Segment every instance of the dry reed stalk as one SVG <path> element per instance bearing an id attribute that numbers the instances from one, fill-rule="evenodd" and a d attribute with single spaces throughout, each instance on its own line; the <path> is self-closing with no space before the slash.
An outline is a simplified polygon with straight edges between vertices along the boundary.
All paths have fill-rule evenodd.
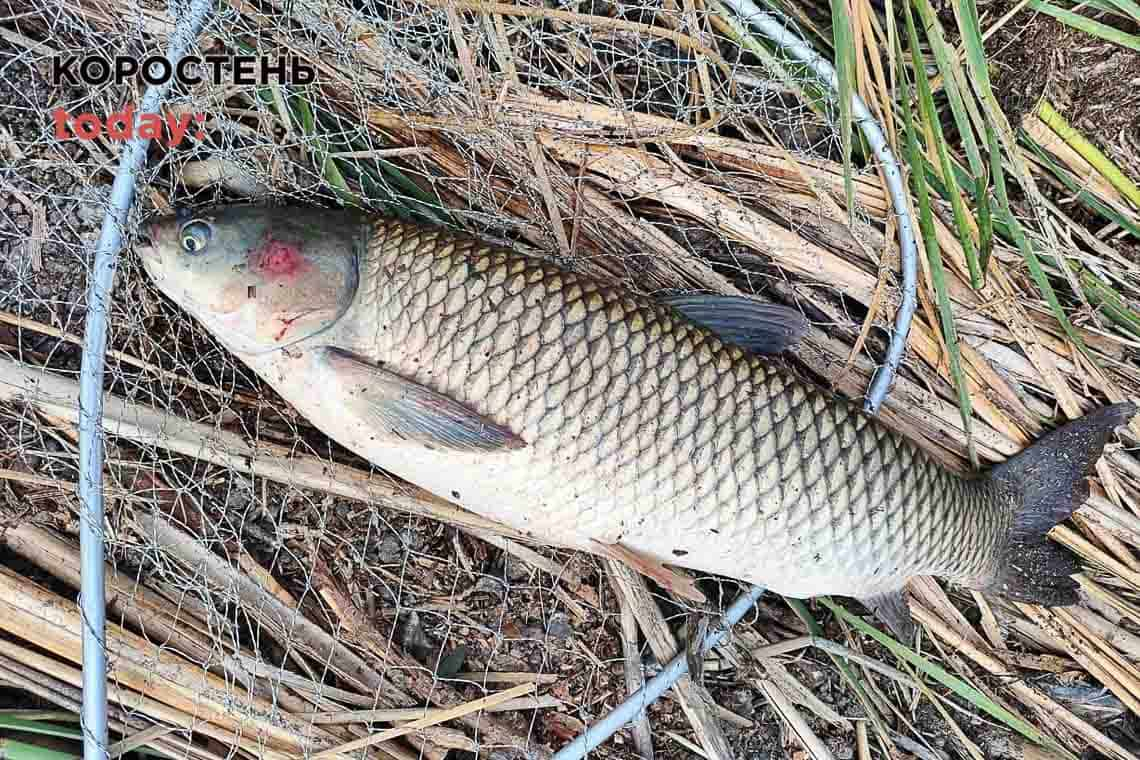
<path id="1" fill-rule="evenodd" d="M 1126 663 L 1117 662 L 1101 653 L 1081 628 L 1073 619 L 1065 615 L 1063 609 L 1049 610 L 1034 605 L 1018 604 L 1028 617 L 1052 635 L 1066 643 L 1073 658 L 1135 713 L 1140 714 L 1140 700 L 1136 696 L 1140 691 L 1140 680 Z"/>
<path id="2" fill-rule="evenodd" d="M 110 683 L 108 695 L 112 717 L 121 711 L 126 716 L 145 715 L 154 720 L 162 721 L 216 740 L 220 742 L 231 743 L 235 736 L 230 729 L 201 719 L 176 707 L 126 689 L 117 683 Z M 71 700 L 76 706 L 80 705 L 82 677 L 79 669 L 21 646 L 12 641 L 0 640 L 0 657 L 7 658 L 11 667 L 21 666 L 35 674 L 35 680 L 43 684 L 46 678 L 66 685 L 74 691 Z M 281 760 L 288 756 L 263 746 L 264 757 Z M 210 753 L 204 753 L 206 760 L 216 760 L 216 756 Z M 173 756 L 181 756 L 184 752 L 178 752 Z"/>
<path id="3" fill-rule="evenodd" d="M 415 707 L 331 712 L 310 712 L 298 716 L 319 725 L 332 725 L 354 723 L 385 722 L 402 722 L 443 715 L 448 711 L 443 709 Z M 558 699 L 548 696 L 537 696 L 514 699 L 484 708 L 485 712 L 492 713 L 561 707 L 561 703 Z"/>
<path id="4" fill-rule="evenodd" d="M 679 652 L 677 643 L 641 576 L 619 561 L 607 560 L 607 567 L 611 581 L 619 588 L 622 595 L 632 610 L 658 662 L 663 664 L 669 662 Z M 690 673 L 684 673 L 671 689 L 692 725 L 706 756 L 712 760 L 732 760 L 733 752 L 718 722 L 710 710 L 712 701 L 703 685 L 694 679 Z"/>
<path id="5" fill-rule="evenodd" d="M 239 736 L 250 746 L 260 746 L 275 756 L 312 749 L 315 737 L 312 728 L 294 723 L 267 701 L 237 692 L 224 680 L 109 622 L 106 640 L 110 656 L 108 678 L 135 691 L 146 694 L 200 721 L 212 723 Z M 80 632 L 83 624 L 75 604 L 37 586 L 0 566 L 0 628 L 78 664 L 82 659 Z"/>
<path id="6" fill-rule="evenodd" d="M 783 692 L 778 685 L 771 681 L 760 679 L 757 684 L 768 699 L 775 712 L 784 720 L 791 731 L 800 741 L 809 755 L 815 760 L 834 760 L 834 756 Z"/>
<path id="7" fill-rule="evenodd" d="M 449 720 L 461 718 L 535 691 L 535 683 L 525 683 L 498 693 L 448 708 L 439 713 L 416 720 L 401 726 L 389 729 L 325 751 L 319 752 L 311 756 L 313 760 L 333 757 L 360 749 L 373 746 Z"/>
<path id="8" fill-rule="evenodd" d="M 25 660 L 17 661 L 7 654 L 0 652 L 0 681 L 6 682 L 66 710 L 65 715 L 69 717 L 82 712 L 82 693 L 79 689 L 47 673 L 29 666 Z M 193 757 L 199 760 L 225 760 L 222 756 L 215 754 L 200 746 L 188 742 L 158 737 L 150 743 L 151 748 L 165 756 L 174 759 Z M 146 730 L 151 724 L 135 711 L 124 710 L 120 705 L 113 703 L 108 706 L 108 723 L 111 730 L 123 735 L 136 731 Z M 73 669 L 76 683 L 81 677 L 80 670 Z M 16 650 L 21 649 L 13 645 Z"/>
<path id="9" fill-rule="evenodd" d="M 109 564 L 104 567 L 107 584 L 107 607 L 110 617 L 124 617 L 143 637 L 192 661 L 206 662 L 211 659 L 212 644 L 204 622 L 191 616 L 185 609 L 180 609 L 146 587 L 118 573 Z M 20 523 L 4 530 L 0 540 L 8 549 L 75 588 L 79 588 L 80 570 L 78 548 L 47 530 L 29 523 Z M 230 673 L 249 687 L 249 674 Z"/>
<path id="10" fill-rule="evenodd" d="M 1027 135 L 1071 170 L 1083 189 L 1096 194 L 1103 201 L 1110 204 L 1119 210 L 1127 209 L 1128 205 L 1117 189 L 1095 169 L 1076 151 L 1034 113 L 1030 112 L 1023 117 L 1020 125 Z"/>
<path id="11" fill-rule="evenodd" d="M 1006 665 L 990 654 L 975 646 L 962 636 L 956 633 L 933 614 L 918 605 L 911 605 L 911 611 L 917 621 L 991 674 L 1005 679 L 1005 688 L 1027 707 L 1058 722 L 1109 757 L 1119 760 L 1136 760 L 1131 753 L 1102 733 L 1023 681 L 1013 676 Z"/>
<path id="12" fill-rule="evenodd" d="M 209 627 L 202 618 L 192 614 L 186 604 L 175 604 L 135 579 L 126 578 L 109 565 L 104 569 L 108 592 L 107 609 L 112 619 L 121 619 L 132 627 L 146 640 L 162 648 L 176 653 L 191 662 L 207 664 L 208 668 L 245 686 L 263 699 L 276 701 L 286 712 L 303 712 L 306 708 L 304 702 L 281 690 L 272 693 L 234 656 L 225 655 L 219 660 Z M 11 550 L 74 588 L 79 589 L 80 569 L 78 548 L 48 531 L 28 523 L 22 523 L 5 530 L 0 537 L 0 541 Z"/>
<path id="13" fill-rule="evenodd" d="M 349 640 L 358 640 L 381 659 L 382 670 L 377 670 L 348 647 L 314 624 L 294 608 L 289 608 L 259 585 L 210 552 L 205 546 L 157 515 L 136 515 L 135 520 L 146 539 L 166 554 L 198 572 L 217 588 L 231 590 L 241 602 L 246 612 L 269 630 L 371 695 L 406 704 L 413 694 L 447 708 L 463 701 L 456 691 L 434 678 L 428 670 L 404 654 L 394 644 L 385 641 L 380 647 L 365 625 L 351 621 L 344 632 Z M 527 743 L 505 725 L 484 715 L 470 726 L 478 729 L 486 742 L 503 746 L 519 746 Z M 546 756 L 543 750 L 534 749 L 531 756 L 539 760 Z"/>
<path id="14" fill-rule="evenodd" d="M 622 592 L 620 587 L 614 576 L 610 575 L 609 580 L 618 599 L 624 662 L 624 675 L 626 695 L 633 695 L 644 686 L 645 681 L 638 643 L 638 624 L 630 601 Z M 651 729 L 647 712 L 643 710 L 638 712 L 631 722 L 634 747 L 637 754 L 642 760 L 654 760 L 654 752 Z"/>
<path id="15" fill-rule="evenodd" d="M 778 686 L 785 695 L 794 703 L 808 710 L 820 718 L 848 732 L 852 727 L 852 722 L 838 713 L 834 708 L 824 702 L 797 678 L 777 659 L 759 654 L 760 650 L 772 644 L 767 638 L 754 629 L 743 627 L 733 631 L 733 641 L 738 649 L 744 652 L 765 670 L 766 678 Z"/>

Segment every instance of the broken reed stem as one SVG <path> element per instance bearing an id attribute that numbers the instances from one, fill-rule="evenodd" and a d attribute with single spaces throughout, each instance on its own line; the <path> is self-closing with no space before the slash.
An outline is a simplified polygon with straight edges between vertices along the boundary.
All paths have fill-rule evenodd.
<path id="1" fill-rule="evenodd" d="M 771 681 L 759 680 L 758 685 L 768 699 L 773 709 L 788 725 L 814 760 L 835 760 L 834 756 L 818 736 L 810 727 L 799 711 L 795 707 L 778 685 Z"/>
<path id="2" fill-rule="evenodd" d="M 446 721 L 462 717 L 527 694 L 535 690 L 535 683 L 525 683 L 504 691 L 444 710 L 434 715 L 428 716 L 399 727 L 394 728 L 312 755 L 310 760 L 321 760 L 375 745 Z"/>
<path id="3" fill-rule="evenodd" d="M 0 682 L 5 682 L 66 710 L 65 716 L 78 714 L 82 711 L 81 691 L 45 674 L 13 660 L 6 655 L 0 654 Z M 158 754 L 176 760 L 185 760 L 188 756 L 200 760 L 224 760 L 226 759 L 192 743 L 170 739 L 161 736 L 148 739 L 147 746 Z M 146 730 L 151 724 L 136 715 L 126 713 L 116 705 L 109 705 L 108 725 L 111 730 L 123 735 Z"/>
<path id="4" fill-rule="evenodd" d="M 105 568 L 108 613 L 130 625 L 146 639 L 193 662 L 212 663 L 218 661 L 216 646 L 210 641 L 210 626 L 189 612 L 186 604 L 174 604 L 158 593 L 136 581 L 117 572 L 113 566 L 107 564 Z M 5 530 L 0 536 L 0 544 L 78 590 L 80 577 L 78 547 L 44 529 L 29 523 L 21 523 Z M 227 678 L 231 678 L 263 698 L 275 700 L 283 709 L 292 712 L 304 711 L 305 703 L 280 689 L 272 692 L 258 679 L 256 674 L 245 667 L 240 656 L 230 654 L 224 656 L 213 668 Z"/>
<path id="5" fill-rule="evenodd" d="M 1053 719 L 1107 756 L 1119 760 L 1135 760 L 1131 753 L 1107 736 L 1019 678 L 1002 662 L 948 627 L 945 623 L 919 605 L 911 604 L 911 611 L 916 620 L 989 673 L 1002 678 L 1006 687 L 1023 704 Z"/>
<path id="6" fill-rule="evenodd" d="M 313 712 L 303 713 L 296 716 L 320 725 L 334 725 L 355 723 L 412 721 L 427 718 L 436 718 L 449 712 L 444 709 L 415 707 L 417 708 L 397 708 L 334 712 Z M 563 702 L 551 696 L 537 696 L 514 699 L 484 707 L 485 711 L 491 713 L 562 707 Z"/>
<path id="7" fill-rule="evenodd" d="M 638 627 L 637 620 L 627 596 L 622 593 L 619 582 L 611 576 L 610 580 L 619 601 L 624 663 L 624 677 L 627 695 L 634 695 L 645 685 L 645 681 L 638 644 Z M 636 751 L 642 760 L 653 760 L 654 754 L 651 728 L 646 710 L 640 710 L 632 721 L 634 745 Z"/>
<path id="8" fill-rule="evenodd" d="M 642 577 L 621 561 L 611 559 L 605 562 L 610 577 L 632 610 L 658 662 L 665 664 L 671 661 L 678 652 L 678 645 Z M 703 685 L 694 680 L 690 674 L 684 673 L 673 686 L 673 692 L 693 726 L 698 739 L 707 757 L 711 760 L 732 760 L 733 754 L 719 723 L 708 708 L 712 701 Z"/>
<path id="9" fill-rule="evenodd" d="M 187 728 L 198 722 L 208 722 L 227 732 L 225 740 L 252 748 L 258 745 L 266 756 L 281 757 L 311 748 L 315 735 L 312 728 L 294 723 L 270 702 L 242 693 L 225 680 L 116 625 L 108 623 L 106 635 L 110 666 L 108 676 L 112 683 L 147 694 L 182 714 L 195 716 L 183 721 L 164 719 Z M 75 663 L 82 663 L 81 616 L 76 604 L 39 587 L 4 567 L 0 567 L 0 628 Z M 0 651 L 10 644 L 0 640 Z M 263 716 L 278 716 L 272 722 Z"/>
<path id="10" fill-rule="evenodd" d="M 188 621 L 189 613 L 176 608 L 160 595 L 120 575 L 108 564 L 104 567 L 108 588 L 108 612 L 115 616 L 122 616 L 149 640 L 156 641 L 192 661 L 209 662 L 213 647 L 204 637 L 197 635 L 200 621 Z M 80 575 L 78 548 L 46 530 L 29 523 L 19 523 L 0 533 L 0 542 L 9 550 L 78 590 Z M 250 686 L 248 674 L 232 673 L 243 685 Z"/>
<path id="11" fill-rule="evenodd" d="M 135 520 L 145 537 L 166 555 L 192 568 L 209 582 L 234 593 L 247 613 L 284 641 L 304 652 L 374 699 L 379 695 L 396 704 L 408 704 L 410 692 L 419 697 L 447 707 L 463 702 L 457 691 L 433 676 L 428 678 L 430 671 L 405 655 L 389 641 L 384 649 L 368 647 L 385 667 L 380 673 L 360 656 L 302 615 L 299 610 L 288 607 L 258 584 L 159 515 L 136 514 Z M 489 717 L 468 720 L 469 727 L 479 731 L 487 742 L 504 746 L 518 746 L 527 742 L 505 724 Z M 550 756 L 537 748 L 531 753 L 536 760 Z"/>
<path id="12" fill-rule="evenodd" d="M 13 642 L 0 639 L 0 659 L 7 658 L 8 667 L 28 675 L 34 688 L 26 687 L 33 693 L 42 693 L 38 686 L 51 681 L 53 688 L 41 695 L 62 706 L 80 705 L 82 680 L 81 671 L 76 667 L 43 655 Z M 232 731 L 158 700 L 130 691 L 112 680 L 108 692 L 109 700 L 127 722 L 133 723 L 135 714 L 142 714 L 153 720 L 165 722 L 216 740 L 223 744 L 239 746 L 247 750 L 256 749 L 237 738 Z M 184 757 L 188 746 L 192 754 L 207 760 L 221 760 L 214 754 L 188 743 L 180 743 L 173 748 L 172 757 Z M 263 748 L 261 757 L 286 760 L 286 755 Z M 67 693 L 65 698 L 61 697 L 65 689 Z"/>

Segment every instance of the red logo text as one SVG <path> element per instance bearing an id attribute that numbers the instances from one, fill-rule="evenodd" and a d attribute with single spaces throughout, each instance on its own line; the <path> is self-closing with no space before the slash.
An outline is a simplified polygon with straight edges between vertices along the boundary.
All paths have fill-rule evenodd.
<path id="1" fill-rule="evenodd" d="M 205 136 L 201 128 L 206 118 L 204 113 L 185 114 L 181 115 L 152 113 L 139 113 L 136 124 L 134 106 L 128 105 L 123 111 L 115 112 L 104 119 L 93 113 L 70 114 L 62 108 L 57 108 L 52 111 L 55 137 L 61 141 L 73 137 L 83 140 L 94 140 L 102 136 L 114 141 L 126 141 L 137 135 L 142 138 L 156 140 L 168 147 L 174 147 L 181 143 L 191 128 L 196 128 L 192 135 L 200 140 Z"/>

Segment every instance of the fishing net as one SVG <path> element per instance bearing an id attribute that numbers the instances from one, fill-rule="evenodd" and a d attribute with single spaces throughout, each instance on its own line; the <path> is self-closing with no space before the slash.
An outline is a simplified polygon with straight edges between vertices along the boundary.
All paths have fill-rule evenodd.
<path id="1" fill-rule="evenodd" d="M 223 80 L 174 89 L 164 114 L 192 125 L 178 145 L 153 145 L 126 238 L 133 240 L 138 220 L 173 208 L 239 201 L 359 206 L 476 232 L 647 293 L 679 288 L 751 293 L 800 307 L 815 326 L 792 360 L 798 371 L 858 400 L 880 359 L 898 298 L 894 219 L 874 163 L 855 167 L 850 206 L 844 183 L 840 119 L 820 83 L 717 2 L 493 4 L 303 0 L 222 3 L 199 43 L 199 54 L 295 57 L 316 73 L 311 84 L 240 84 L 226 65 Z M 402 734 L 362 752 L 399 758 L 548 757 L 626 695 L 629 668 L 651 675 L 666 657 L 621 619 L 637 608 L 683 643 L 741 592 L 737 582 L 699 576 L 707 604 L 687 602 L 651 583 L 619 589 L 601 558 L 533 543 L 402 483 L 325 438 L 152 286 L 129 247 L 120 258 L 109 316 L 106 429 L 108 628 L 112 753 L 145 747 L 171 757 L 298 756 L 404 726 Z M 0 350 L 0 458 L 4 555 L 0 571 L 0 688 L 36 697 L 30 704 L 78 711 L 80 653 L 76 401 L 88 273 L 121 143 L 57 134 L 56 110 L 105 118 L 142 97 L 140 82 L 94 86 L 51 82 L 55 56 L 121 55 L 139 58 L 163 52 L 180 4 L 100 1 L 36 6 L 15 1 L 0 11 Z M 766 602 L 741 636 L 709 658 L 699 681 L 714 699 L 701 705 L 673 695 L 649 710 L 660 757 L 683 756 L 710 723 L 744 756 L 781 755 L 793 736 L 767 717 L 768 705 L 794 704 L 833 752 L 849 751 L 860 705 L 847 689 L 815 697 L 812 689 L 832 688 L 823 657 L 796 672 L 747 651 L 806 630 L 785 607 Z M 1016 403 L 981 410 L 973 432 L 981 456 L 1000 459 L 1021 448 L 1016 420 L 1052 415 L 1053 396 L 1036 363 L 1007 356 L 1013 338 L 1000 309 L 967 298 L 961 306 L 963 340 L 997 363 Z M 928 350 L 910 359 L 883 414 L 890 423 L 961 468 L 966 441 L 930 314 L 917 333 Z M 1110 359 L 1105 383 L 1135 382 L 1138 367 L 1108 338 L 1093 348 Z M 592 756 L 631 757 L 632 735 L 626 731 Z M 809 42 L 821 33 L 796 10 L 786 23 Z M 1069 392 L 1087 399 L 1091 388 L 1063 378 Z M 1044 323 L 1036 302 L 1023 319 Z"/>

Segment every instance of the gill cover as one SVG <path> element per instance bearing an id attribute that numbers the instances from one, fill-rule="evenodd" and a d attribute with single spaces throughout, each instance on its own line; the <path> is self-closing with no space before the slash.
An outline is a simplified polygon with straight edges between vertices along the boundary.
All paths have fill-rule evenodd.
<path id="1" fill-rule="evenodd" d="M 287 346 L 326 330 L 342 316 L 352 302 L 358 285 L 358 261 L 368 238 L 364 216 L 354 212 L 313 208 L 281 208 L 239 206 L 194 213 L 180 212 L 151 224 L 153 245 L 142 252 L 144 265 L 160 290 L 206 324 L 229 348 L 246 353 L 261 353 Z"/>

